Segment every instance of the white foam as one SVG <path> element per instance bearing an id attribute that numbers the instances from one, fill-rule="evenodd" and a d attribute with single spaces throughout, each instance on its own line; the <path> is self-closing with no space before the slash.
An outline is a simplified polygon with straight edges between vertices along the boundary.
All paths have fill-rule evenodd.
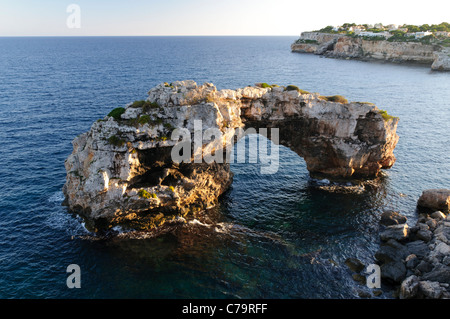
<path id="1" fill-rule="evenodd" d="M 213 225 L 209 225 L 201 222 L 196 219 L 194 219 L 190 221 L 189 220 L 189 224 L 196 225 L 200 225 L 206 227 L 210 227 Z"/>
<path id="2" fill-rule="evenodd" d="M 48 199 L 49 202 L 55 203 L 59 203 L 63 201 L 64 201 L 65 197 L 62 191 L 58 191 L 51 195 Z"/>
<path id="3" fill-rule="evenodd" d="M 229 223 L 217 223 L 215 229 L 216 232 L 221 233 L 229 233 L 231 228 L 233 227 L 233 224 Z"/>

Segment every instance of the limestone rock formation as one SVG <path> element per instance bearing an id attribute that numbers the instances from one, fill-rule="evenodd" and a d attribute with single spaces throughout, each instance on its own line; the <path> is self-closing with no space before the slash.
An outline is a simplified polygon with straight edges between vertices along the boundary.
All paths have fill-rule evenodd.
<path id="1" fill-rule="evenodd" d="M 291 45 L 291 52 L 308 53 L 312 53 L 334 58 L 347 58 L 363 60 L 378 60 L 394 62 L 410 62 L 431 65 L 432 70 L 446 71 L 450 71 L 450 50 L 444 47 L 414 42 L 400 42 L 378 41 L 369 40 L 358 37 L 352 37 L 341 34 L 326 34 L 318 32 L 303 32 L 298 40 Z"/>
<path id="2" fill-rule="evenodd" d="M 441 51 L 436 53 L 434 62 L 433 63 L 431 67 L 433 70 L 444 71 L 449 71 L 450 69 L 450 48 L 443 48 Z"/>
<path id="3" fill-rule="evenodd" d="M 267 128 L 279 130 L 279 143 L 292 149 L 305 159 L 308 169 L 312 174 L 319 173 L 332 177 L 377 176 L 382 168 L 390 168 L 395 162 L 394 149 L 398 140 L 396 132 L 398 119 L 390 116 L 370 103 L 340 101 L 295 89 L 257 86 L 231 90 L 217 90 L 213 84 L 207 83 L 200 85 L 192 81 L 178 81 L 170 84 L 163 83 L 150 90 L 146 101 L 138 101 L 112 111 L 109 115 L 93 124 L 90 130 L 73 139 L 73 152 L 66 160 L 67 179 L 63 189 L 69 209 L 84 217 L 91 230 L 103 230 L 119 225 L 137 229 L 151 229 L 168 222 L 177 222 L 188 214 L 214 206 L 219 198 L 231 184 L 233 176 L 226 155 L 239 130 Z M 206 159 L 205 154 L 216 155 L 224 161 Z M 183 155 L 183 161 L 174 159 L 174 154 Z M 196 136 L 199 131 L 202 138 L 199 142 Z M 179 152 L 184 142 L 187 146 Z"/>

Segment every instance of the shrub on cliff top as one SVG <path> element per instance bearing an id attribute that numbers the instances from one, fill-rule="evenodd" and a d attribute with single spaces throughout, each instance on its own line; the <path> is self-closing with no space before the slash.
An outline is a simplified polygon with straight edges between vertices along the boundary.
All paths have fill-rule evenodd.
<path id="1" fill-rule="evenodd" d="M 385 121 L 388 121 L 392 119 L 395 119 L 398 118 L 391 115 L 388 114 L 387 111 L 383 110 L 380 110 L 378 111 Z"/>
<path id="2" fill-rule="evenodd" d="M 121 115 L 125 112 L 125 108 L 121 107 L 119 107 L 114 109 L 107 115 L 111 117 L 112 117 L 117 121 L 121 119 Z"/>
<path id="3" fill-rule="evenodd" d="M 294 85 L 288 85 L 285 89 L 285 91 L 297 91 L 301 94 L 310 94 L 310 92 L 303 90 Z"/>
<path id="4" fill-rule="evenodd" d="M 135 108 L 143 108 L 143 111 L 146 112 L 150 109 L 153 108 L 159 108 L 159 105 L 155 102 L 151 102 L 143 100 L 138 100 L 140 101 L 134 101 L 132 105 L 130 105 L 130 107 Z"/>
<path id="5" fill-rule="evenodd" d="M 344 97 L 340 95 L 336 95 L 332 96 L 320 96 L 319 98 L 326 101 L 335 102 L 346 104 L 348 103 L 348 100 Z"/>
<path id="6" fill-rule="evenodd" d="M 294 91 L 294 90 L 298 91 L 300 90 L 297 86 L 293 85 L 288 85 L 287 87 L 286 85 L 285 91 Z"/>
<path id="7" fill-rule="evenodd" d="M 139 108 L 143 106 L 144 106 L 145 102 L 145 100 L 140 100 L 138 101 L 134 101 L 130 107 L 135 108 Z"/>

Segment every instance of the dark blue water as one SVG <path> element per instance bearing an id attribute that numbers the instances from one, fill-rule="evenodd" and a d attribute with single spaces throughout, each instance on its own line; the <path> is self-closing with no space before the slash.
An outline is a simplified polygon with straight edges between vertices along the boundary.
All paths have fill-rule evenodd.
<path id="1" fill-rule="evenodd" d="M 395 209 L 408 216 L 410 222 L 414 222 L 416 201 L 423 189 L 450 187 L 450 73 L 432 73 L 427 67 L 369 63 L 321 58 L 317 56 L 290 53 L 293 37 L 149 37 L 95 38 L 0 38 L 0 298 L 358 298 L 358 290 L 369 291 L 353 281 L 343 261 L 354 256 L 369 265 L 378 246 L 378 218 L 383 209 Z M 234 183 L 217 208 L 210 211 L 210 227 L 192 224 L 174 233 L 151 239 L 132 239 L 96 241 L 79 238 L 87 233 L 78 219 L 68 214 L 61 204 L 63 199 L 61 189 L 65 180 L 64 160 L 72 151 L 71 139 L 90 128 L 91 124 L 114 108 L 145 97 L 147 90 L 159 83 L 186 79 L 212 82 L 219 88 L 237 88 L 260 82 L 283 85 L 294 84 L 303 89 L 328 95 L 342 94 L 352 101 L 370 101 L 401 119 L 398 128 L 400 140 L 395 152 L 398 159 L 393 168 L 387 171 L 378 187 L 359 194 L 329 193 L 312 188 L 304 161 L 287 148 L 282 148 L 279 173 L 272 175 L 260 175 L 258 164 L 233 164 Z M 68 289 L 66 267 L 74 263 L 81 266 L 81 289 Z M 387 289 L 381 298 L 391 297 Z"/>

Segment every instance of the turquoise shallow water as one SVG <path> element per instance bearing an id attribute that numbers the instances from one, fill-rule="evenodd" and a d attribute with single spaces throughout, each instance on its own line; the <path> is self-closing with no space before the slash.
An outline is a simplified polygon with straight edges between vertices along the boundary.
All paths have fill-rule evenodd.
<path id="1" fill-rule="evenodd" d="M 373 255 L 378 246 L 378 217 L 385 208 L 398 210 L 414 222 L 416 201 L 422 190 L 429 188 L 449 188 L 450 168 L 450 74 L 432 72 L 426 67 L 327 59 L 316 56 L 291 53 L 289 47 L 295 37 L 96 37 L 92 38 L 0 38 L 0 153 L 1 157 L 0 174 L 0 298 L 357 298 L 357 291 L 368 289 L 355 283 L 343 262 L 349 257 L 357 257 L 367 264 L 373 262 Z M 61 204 L 63 199 L 61 189 L 65 180 L 64 160 L 72 151 L 71 140 L 113 108 L 146 97 L 146 91 L 159 83 L 186 79 L 212 82 L 219 88 L 236 88 L 259 82 L 276 83 L 280 85 L 294 84 L 305 90 L 329 95 L 342 94 L 352 101 L 369 101 L 401 119 L 398 128 L 400 140 L 395 152 L 398 160 L 391 170 L 386 171 L 378 188 L 359 194 L 328 193 L 313 188 L 304 161 L 287 148 L 280 148 L 280 169 L 275 175 L 260 175 L 259 164 L 231 164 L 235 176 L 233 186 L 223 197 L 219 206 L 209 212 L 210 218 L 158 238 L 92 241 L 79 238 L 87 233 L 79 219 L 68 214 Z M 66 267 L 74 263 L 81 266 L 82 289 L 68 289 Z"/>

